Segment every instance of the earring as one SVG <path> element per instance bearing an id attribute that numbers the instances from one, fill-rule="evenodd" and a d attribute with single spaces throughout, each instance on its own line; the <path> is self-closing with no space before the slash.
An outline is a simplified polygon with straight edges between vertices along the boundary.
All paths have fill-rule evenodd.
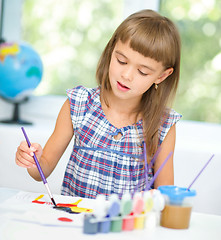
<path id="1" fill-rule="evenodd" d="M 155 83 L 155 88 L 157 91 L 158 86 L 159 85 Z"/>

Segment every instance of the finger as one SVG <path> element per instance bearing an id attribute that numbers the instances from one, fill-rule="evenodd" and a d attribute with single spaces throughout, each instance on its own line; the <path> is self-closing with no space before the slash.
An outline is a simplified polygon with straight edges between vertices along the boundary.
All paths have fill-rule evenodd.
<path id="1" fill-rule="evenodd" d="M 36 143 L 31 143 L 31 148 L 36 149 L 34 150 L 38 150 L 40 148 L 40 144 Z"/>
<path id="2" fill-rule="evenodd" d="M 42 149 L 41 145 L 37 143 L 33 143 L 30 148 L 30 150 L 34 153 L 35 153 L 37 158 L 40 158 L 42 154 Z"/>
<path id="3" fill-rule="evenodd" d="M 21 151 L 17 151 L 16 156 L 16 164 L 19 166 L 27 168 L 36 167 L 34 159 L 30 155 L 26 153 Z"/>
<path id="4" fill-rule="evenodd" d="M 15 161 L 16 163 L 19 167 L 28 168 L 36 168 L 36 165 L 33 164 L 29 165 L 31 164 L 26 164 L 25 161 L 24 163 L 22 159 L 22 161 L 18 158 L 17 157 Z"/>
<path id="5" fill-rule="evenodd" d="M 32 158 L 34 154 L 32 154 L 36 151 L 35 147 L 31 146 L 32 147 L 29 147 L 26 141 L 22 141 L 19 147 L 18 146 L 18 150 L 20 150 L 27 153 L 28 154 L 29 154 Z"/>
<path id="6" fill-rule="evenodd" d="M 34 163 L 33 160 L 28 159 L 23 157 L 21 154 L 17 153 L 16 156 L 16 163 L 17 165 L 22 167 L 29 168 L 33 167 Z"/>
<path id="7" fill-rule="evenodd" d="M 16 164 L 20 167 L 27 168 L 31 168 L 32 166 L 27 165 L 20 161 L 19 158 L 16 158 L 15 160 Z"/>
<path id="8" fill-rule="evenodd" d="M 42 149 L 40 144 L 36 143 L 32 143 L 30 149 L 34 152 L 40 152 Z"/>

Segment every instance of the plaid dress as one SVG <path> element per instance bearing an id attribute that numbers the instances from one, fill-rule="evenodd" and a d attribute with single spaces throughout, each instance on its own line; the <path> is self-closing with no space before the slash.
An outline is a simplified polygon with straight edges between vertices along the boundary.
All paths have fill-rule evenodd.
<path id="1" fill-rule="evenodd" d="M 112 193 L 116 193 L 120 195 L 127 191 L 131 192 L 135 190 L 140 191 L 144 190 L 146 185 L 144 170 L 143 153 L 143 133 L 142 120 L 132 125 L 123 127 L 119 129 L 112 125 L 106 118 L 101 106 L 100 97 L 100 88 L 87 88 L 79 86 L 66 91 L 70 101 L 71 115 L 74 131 L 74 143 L 73 150 L 66 168 L 62 186 L 61 194 L 75 196 L 90 198 L 95 198 L 97 194 L 104 194 L 107 196 Z M 161 144 L 170 128 L 170 127 L 180 119 L 181 115 L 172 110 L 168 118 L 159 129 L 159 145 Z M 148 175 L 149 181 L 153 176 L 153 169 L 150 168 Z M 118 141 L 113 137 L 120 132 L 122 136 Z"/>

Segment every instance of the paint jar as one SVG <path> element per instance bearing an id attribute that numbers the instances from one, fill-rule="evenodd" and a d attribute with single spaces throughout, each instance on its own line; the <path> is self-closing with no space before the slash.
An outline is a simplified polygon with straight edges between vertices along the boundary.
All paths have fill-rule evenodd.
<path id="1" fill-rule="evenodd" d="M 139 230 L 144 229 L 145 219 L 145 212 L 142 212 L 139 216 L 134 219 L 134 229 L 135 229 Z"/>
<path id="2" fill-rule="evenodd" d="M 107 233 L 109 232 L 111 227 L 111 223 L 110 216 L 108 215 L 103 219 L 102 220 L 100 223 L 99 221 L 98 230 L 100 233 Z"/>
<path id="3" fill-rule="evenodd" d="M 196 191 L 194 190 L 189 190 L 186 188 L 176 187 L 178 186 L 167 185 L 169 186 L 162 186 L 158 187 L 158 189 L 163 195 L 165 199 L 165 206 L 161 213 L 160 221 L 160 225 L 164 227 L 175 229 L 187 229 L 189 226 L 191 215 L 193 203 L 194 196 L 196 195 Z"/>
<path id="4" fill-rule="evenodd" d="M 125 231 L 130 231 L 134 230 L 134 223 L 135 217 L 134 219 L 134 214 L 133 212 L 131 213 L 124 218 L 123 217 L 122 230 Z"/>
<path id="5" fill-rule="evenodd" d="M 99 228 L 98 230 L 99 224 L 97 220 L 96 222 L 96 217 L 92 214 L 86 214 L 84 217 L 83 232 L 83 233 L 88 234 L 94 234 L 98 233 L 98 232 Z"/>
<path id="6" fill-rule="evenodd" d="M 111 223 L 111 232 L 121 232 L 122 230 L 122 226 L 123 222 L 121 214 L 119 214 L 117 218 L 112 220 Z"/>

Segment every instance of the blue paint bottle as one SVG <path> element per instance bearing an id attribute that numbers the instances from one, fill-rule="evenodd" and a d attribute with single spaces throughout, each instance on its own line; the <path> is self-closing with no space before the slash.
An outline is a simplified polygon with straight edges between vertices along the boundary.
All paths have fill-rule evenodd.
<path id="1" fill-rule="evenodd" d="M 99 221 L 99 225 L 98 229 L 100 233 L 108 233 L 110 230 L 111 224 L 110 217 L 108 214 L 100 223 Z"/>

